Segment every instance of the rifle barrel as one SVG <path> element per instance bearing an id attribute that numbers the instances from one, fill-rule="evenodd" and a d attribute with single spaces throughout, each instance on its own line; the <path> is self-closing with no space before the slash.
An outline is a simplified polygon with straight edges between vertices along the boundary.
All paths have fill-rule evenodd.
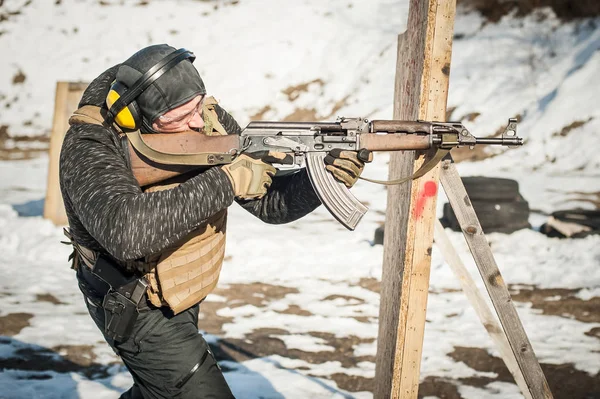
<path id="1" fill-rule="evenodd" d="M 523 145 L 523 138 L 519 137 L 506 137 L 502 138 L 476 138 L 476 144 L 491 145 L 517 146 Z"/>

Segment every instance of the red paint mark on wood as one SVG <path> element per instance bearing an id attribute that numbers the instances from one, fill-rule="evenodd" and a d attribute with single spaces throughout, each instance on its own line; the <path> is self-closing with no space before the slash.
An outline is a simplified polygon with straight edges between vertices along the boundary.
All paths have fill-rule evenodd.
<path id="1" fill-rule="evenodd" d="M 433 181 L 427 181 L 424 185 L 423 189 L 420 194 L 416 204 L 415 211 L 415 217 L 418 219 L 422 217 L 427 200 L 437 194 L 437 184 Z"/>

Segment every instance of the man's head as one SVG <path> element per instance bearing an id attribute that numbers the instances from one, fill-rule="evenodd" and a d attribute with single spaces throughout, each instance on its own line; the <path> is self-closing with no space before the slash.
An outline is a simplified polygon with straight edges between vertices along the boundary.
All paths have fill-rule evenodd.
<path id="1" fill-rule="evenodd" d="M 152 124 L 152 129 L 157 132 L 164 133 L 168 133 L 179 132 L 187 130 L 201 130 L 204 126 L 202 108 L 205 96 L 199 95 L 188 102 L 168 111 L 155 119 Z"/>
<path id="2" fill-rule="evenodd" d="M 144 80 L 151 83 L 132 100 L 132 108 L 137 108 L 141 117 L 144 128 L 150 131 L 158 124 L 160 116 L 165 116 L 162 122 L 176 122 L 178 117 L 185 116 L 175 110 L 183 105 L 192 106 L 202 99 L 206 93 L 204 85 L 197 71 L 192 64 L 194 58 L 193 54 L 183 49 L 179 50 L 165 44 L 160 44 L 147 47 L 139 51 L 122 63 L 117 72 L 116 83 L 125 86 L 118 95 L 113 95 L 113 101 L 107 100 L 110 108 L 115 98 L 126 98 L 127 92 L 140 86 Z M 165 63 L 171 58 L 178 55 L 172 62 Z M 190 120 L 198 117 L 190 114 Z M 170 111 L 174 111 L 175 115 L 169 115 Z M 167 127 L 177 125 L 167 123 Z M 153 70 L 158 73 L 152 74 Z"/>

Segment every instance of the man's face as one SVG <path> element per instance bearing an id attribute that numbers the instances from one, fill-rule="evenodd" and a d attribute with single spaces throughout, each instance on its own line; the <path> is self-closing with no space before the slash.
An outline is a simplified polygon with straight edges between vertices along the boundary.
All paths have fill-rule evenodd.
<path id="1" fill-rule="evenodd" d="M 199 95 L 188 102 L 177 107 L 167 112 L 154 120 L 152 126 L 155 131 L 163 133 L 171 133 L 180 132 L 188 130 L 193 130 L 200 131 L 204 126 L 204 121 L 202 115 L 202 104 L 205 96 Z"/>

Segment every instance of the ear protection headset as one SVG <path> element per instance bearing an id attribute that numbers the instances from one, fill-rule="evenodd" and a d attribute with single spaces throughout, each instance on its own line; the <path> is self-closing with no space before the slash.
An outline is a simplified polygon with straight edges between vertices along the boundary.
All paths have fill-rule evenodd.
<path id="1" fill-rule="evenodd" d="M 153 66 L 146 72 L 129 88 L 123 83 L 116 81 L 112 84 L 106 99 L 106 103 L 109 109 L 106 119 L 109 124 L 116 123 L 121 127 L 128 130 L 136 130 L 140 128 L 142 124 L 142 112 L 135 100 L 140 94 L 159 78 L 170 69 L 182 61 L 189 58 L 193 62 L 195 58 L 194 54 L 183 47 L 166 56 Z"/>

